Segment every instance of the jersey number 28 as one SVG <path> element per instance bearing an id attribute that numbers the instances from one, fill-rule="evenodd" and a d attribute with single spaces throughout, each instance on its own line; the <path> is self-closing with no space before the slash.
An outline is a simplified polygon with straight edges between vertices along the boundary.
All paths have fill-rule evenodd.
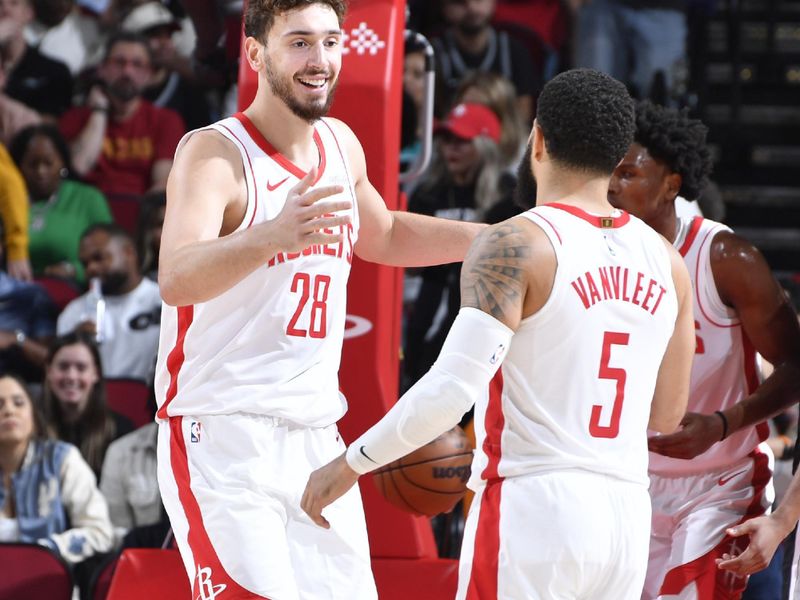
<path id="1" fill-rule="evenodd" d="M 291 287 L 291 293 L 300 294 L 298 305 L 287 327 L 287 335 L 299 337 L 325 338 L 327 331 L 327 301 L 331 279 L 329 275 L 317 275 L 312 278 L 308 273 L 300 272 L 295 274 Z M 298 322 L 305 313 L 308 313 L 308 329 L 298 328 Z M 310 311 L 304 310 L 311 299 Z"/>
<path id="2" fill-rule="evenodd" d="M 604 336 L 598 378 L 603 379 L 616 380 L 616 391 L 609 425 L 600 425 L 600 418 L 603 406 L 593 404 L 589 426 L 589 432 L 593 437 L 602 438 L 614 438 L 618 436 L 620 419 L 624 400 L 627 375 L 625 369 L 609 366 L 612 345 L 629 345 L 629 333 L 605 332 Z"/>

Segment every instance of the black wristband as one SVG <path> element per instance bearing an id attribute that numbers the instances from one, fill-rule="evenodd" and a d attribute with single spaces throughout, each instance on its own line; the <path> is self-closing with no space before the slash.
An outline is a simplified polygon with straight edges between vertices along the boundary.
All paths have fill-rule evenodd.
<path id="1" fill-rule="evenodd" d="M 728 422 L 727 418 L 722 411 L 718 410 L 713 414 L 718 415 L 722 421 L 723 429 L 722 435 L 720 441 L 724 440 L 727 436 L 728 432 Z"/>

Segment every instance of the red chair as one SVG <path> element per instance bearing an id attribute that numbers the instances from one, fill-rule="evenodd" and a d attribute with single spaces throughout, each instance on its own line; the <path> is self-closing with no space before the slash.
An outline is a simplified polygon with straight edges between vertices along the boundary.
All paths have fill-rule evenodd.
<path id="1" fill-rule="evenodd" d="M 12 543 L 0 543 L 0 598 L 7 599 L 46 600 L 71 600 L 73 584 L 69 568 L 63 560 L 47 548 L 34 544 Z"/>
<path id="2" fill-rule="evenodd" d="M 120 226 L 130 233 L 135 239 L 141 205 L 141 198 L 137 196 L 121 195 L 110 195 L 107 199 L 112 215 L 116 224 Z"/>
<path id="3" fill-rule="evenodd" d="M 116 566 L 106 600 L 140 600 L 144 598 L 179 600 L 191 600 L 191 590 L 184 566 L 177 551 L 145 548 L 123 550 Z"/>
<path id="4" fill-rule="evenodd" d="M 142 381 L 133 379 L 107 379 L 105 381 L 107 401 L 108 406 L 115 412 L 129 419 L 137 428 L 153 421 L 155 413 L 155 406 L 152 400 L 150 387 Z"/>
<path id="5" fill-rule="evenodd" d="M 54 277 L 44 276 L 35 278 L 35 283 L 39 284 L 46 292 L 56 307 L 59 313 L 65 308 L 67 304 L 80 295 L 80 291 L 75 283 L 65 279 Z"/>

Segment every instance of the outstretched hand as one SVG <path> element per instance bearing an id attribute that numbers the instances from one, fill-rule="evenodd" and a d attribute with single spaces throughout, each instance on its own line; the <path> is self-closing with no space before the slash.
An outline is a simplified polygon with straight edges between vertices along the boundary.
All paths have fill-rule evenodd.
<path id="1" fill-rule="evenodd" d="M 740 576 L 748 575 L 764 569 L 768 566 L 778 546 L 791 530 L 787 531 L 771 516 L 763 516 L 749 520 L 742 524 L 728 529 L 727 534 L 733 537 L 750 535 L 750 543 L 741 554 L 735 557 L 728 554 L 723 554 L 722 558 L 716 560 L 718 568 L 732 572 Z"/>
<path id="2" fill-rule="evenodd" d="M 316 524 L 326 529 L 330 528 L 330 524 L 322 514 L 322 510 L 327 506 L 343 495 L 357 482 L 359 475 L 349 466 L 344 453 L 333 461 L 311 473 L 301 501 L 301 507 Z"/>
<path id="3" fill-rule="evenodd" d="M 691 459 L 705 452 L 715 443 L 719 441 L 723 433 L 722 419 L 716 414 L 705 415 L 697 413 L 687 412 L 681 422 L 679 430 L 671 434 L 656 436 L 648 438 L 648 446 L 650 451 L 672 458 Z"/>
<path id="4" fill-rule="evenodd" d="M 345 189 L 341 185 L 319 187 L 312 190 L 310 188 L 317 176 L 317 168 L 313 167 L 288 193 L 283 209 L 272 223 L 274 227 L 274 238 L 283 252 L 299 252 L 314 244 L 323 245 L 339 243 L 343 238 L 343 230 L 334 234 L 334 229 L 351 223 L 350 214 L 336 216 L 335 213 L 353 208 L 350 200 L 321 202 L 323 199 L 339 194 Z"/>

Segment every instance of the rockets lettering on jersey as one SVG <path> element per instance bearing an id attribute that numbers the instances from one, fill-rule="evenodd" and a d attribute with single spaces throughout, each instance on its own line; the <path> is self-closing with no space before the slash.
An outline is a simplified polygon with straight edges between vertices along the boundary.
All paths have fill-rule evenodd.
<path id="1" fill-rule="evenodd" d="M 588 309 L 597 303 L 608 300 L 619 300 L 635 304 L 654 316 L 666 292 L 666 287 L 653 277 L 640 272 L 633 273 L 629 268 L 621 266 L 602 266 L 597 268 L 596 275 L 600 285 L 598 286 L 591 272 L 587 271 L 570 283 L 572 287 L 579 297 L 585 308 Z"/>
<path id="2" fill-rule="evenodd" d="M 337 244 L 320 245 L 316 244 L 308 247 L 301 252 L 289 253 L 278 252 L 267 263 L 267 268 L 289 261 L 295 260 L 302 257 L 306 257 L 316 255 L 325 255 L 337 258 L 344 258 L 348 264 L 352 264 L 353 252 L 353 235 L 354 229 L 352 224 L 338 226 L 338 234 L 342 234 L 342 240 Z M 334 234 L 334 229 L 322 229 L 323 233 L 328 234 Z M 328 217 L 333 216 L 332 214 L 326 214 L 322 217 Z"/>

